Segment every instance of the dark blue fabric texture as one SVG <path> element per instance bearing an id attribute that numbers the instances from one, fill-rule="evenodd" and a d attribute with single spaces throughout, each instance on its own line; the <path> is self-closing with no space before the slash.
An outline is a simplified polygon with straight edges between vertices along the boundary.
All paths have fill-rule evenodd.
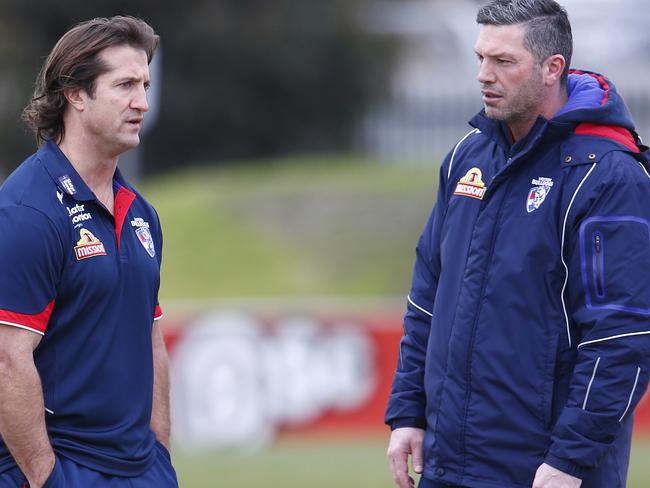
<path id="1" fill-rule="evenodd" d="M 145 472 L 137 476 L 129 477 L 112 476 L 90 469 L 62 456 L 57 456 L 53 472 L 42 488 L 154 488 L 178 488 L 177 476 L 171 462 L 169 453 L 164 446 L 156 441 L 153 463 Z M 0 488 L 24 488 L 26 479 L 18 467 L 0 474 Z"/>
<path id="2" fill-rule="evenodd" d="M 135 198 L 126 211 L 121 231 L 117 232 L 115 219 L 95 197 L 57 146 L 50 141 L 9 175 L 0 190 L 0 312 L 0 318 L 39 313 L 50 303 L 54 304 L 41 341 L 34 353 L 34 359 L 43 387 L 46 426 L 53 448 L 64 456 L 92 469 L 115 475 L 134 476 L 146 471 L 155 460 L 154 435 L 150 428 L 153 387 L 152 327 L 158 296 L 162 250 L 162 235 L 156 211 L 116 172 L 114 182 L 116 190 L 131 193 Z M 15 462 L 0 439 L 0 472 L 11 469 Z M 116 202 L 115 216 L 120 212 Z"/>
<path id="3" fill-rule="evenodd" d="M 441 164 L 436 204 L 419 240 L 396 371 L 385 420 L 391 426 L 413 426 L 422 419 L 426 421 L 424 476 L 433 481 L 476 488 L 530 488 L 537 468 L 544 462 L 583 479 L 583 488 L 625 487 L 634 409 L 646 389 L 650 367 L 650 199 L 649 152 L 636 136 L 632 119 L 611 81 L 597 74 L 582 72 L 569 75 L 569 102 L 550 120 L 539 117 L 529 134 L 512 145 L 505 124 L 487 118 L 482 110 L 471 122 L 474 129 L 453 148 Z M 628 141 L 576 130 L 583 121 L 624 133 Z"/>

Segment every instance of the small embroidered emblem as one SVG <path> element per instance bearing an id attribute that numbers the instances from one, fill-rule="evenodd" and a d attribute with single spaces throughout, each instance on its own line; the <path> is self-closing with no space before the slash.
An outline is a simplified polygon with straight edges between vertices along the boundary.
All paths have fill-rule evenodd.
<path id="1" fill-rule="evenodd" d="M 536 210 L 541 206 L 552 187 L 554 183 L 551 178 L 543 177 L 538 177 L 540 178 L 533 179 L 531 183 L 538 186 L 534 186 L 529 190 L 526 202 L 526 207 L 528 214 Z"/>
<path id="2" fill-rule="evenodd" d="M 482 200 L 487 189 L 485 184 L 482 180 L 482 171 L 478 168 L 474 167 L 468 171 L 466 175 L 459 180 L 453 195 L 460 195 Z"/>
<path id="3" fill-rule="evenodd" d="M 70 175 L 65 175 L 59 178 L 59 182 L 64 190 L 70 195 L 74 195 L 77 192 L 69 176 Z"/>
<path id="4" fill-rule="evenodd" d="M 155 249 L 153 239 L 150 232 L 148 227 L 143 226 L 142 227 L 138 227 L 135 231 L 141 244 L 147 252 L 152 258 L 155 257 Z"/>
<path id="5" fill-rule="evenodd" d="M 81 260 L 96 256 L 107 255 L 103 243 L 92 234 L 92 232 L 84 228 L 80 228 L 80 239 L 74 249 L 77 260 Z"/>

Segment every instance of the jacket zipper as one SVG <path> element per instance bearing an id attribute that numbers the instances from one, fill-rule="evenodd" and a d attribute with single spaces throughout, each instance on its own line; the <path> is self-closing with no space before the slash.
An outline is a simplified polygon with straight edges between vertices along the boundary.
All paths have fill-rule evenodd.
<path id="1" fill-rule="evenodd" d="M 472 390 L 472 375 L 471 371 L 473 351 L 476 343 L 476 338 L 477 328 L 488 280 L 488 273 L 484 270 L 479 296 L 472 323 L 468 344 L 465 378 L 467 385 L 464 402 L 460 441 L 461 463 L 460 476 L 463 477 L 467 466 L 467 453 L 465 449 L 466 441 L 467 414 L 471 398 Z M 504 182 L 505 187 L 503 191 L 504 195 L 499 203 L 498 208 L 490 238 L 490 246 L 487 258 L 489 264 L 492 260 L 494 255 L 498 229 L 500 224 L 505 203 L 508 197 L 512 180 L 511 179 Z M 486 204 L 485 199 L 482 203 L 482 212 Z M 453 318 L 455 323 L 456 317 Z"/>
<path id="2" fill-rule="evenodd" d="M 595 281 L 596 293 L 599 298 L 603 298 L 604 297 L 603 266 L 602 246 L 601 237 L 599 234 L 595 234 L 594 239 L 595 261 L 595 266 L 594 270 L 595 274 Z"/>

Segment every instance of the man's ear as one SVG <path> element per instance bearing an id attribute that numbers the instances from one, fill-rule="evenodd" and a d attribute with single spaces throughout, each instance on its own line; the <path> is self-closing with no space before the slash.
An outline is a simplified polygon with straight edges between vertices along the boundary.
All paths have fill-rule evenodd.
<path id="1" fill-rule="evenodd" d="M 78 111 L 83 111 L 85 107 L 85 102 L 87 98 L 86 92 L 80 87 L 73 88 L 68 88 L 64 89 L 64 95 L 70 107 Z"/>
<path id="2" fill-rule="evenodd" d="M 544 62 L 542 68 L 544 79 L 544 81 L 547 86 L 551 86 L 558 83 L 566 66 L 566 61 L 562 55 L 557 54 L 548 57 Z"/>

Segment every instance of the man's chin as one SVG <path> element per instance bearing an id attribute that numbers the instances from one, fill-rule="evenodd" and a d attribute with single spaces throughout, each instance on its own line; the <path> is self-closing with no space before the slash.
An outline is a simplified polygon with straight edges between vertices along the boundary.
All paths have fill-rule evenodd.
<path id="1" fill-rule="evenodd" d="M 114 153 L 118 156 L 130 150 L 135 148 L 139 145 L 140 141 L 139 135 L 135 137 L 131 137 L 123 139 L 116 143 L 114 147 Z"/>
<path id="2" fill-rule="evenodd" d="M 136 148 L 139 144 L 140 143 L 140 139 L 139 135 L 134 135 L 136 136 L 130 137 L 126 140 L 122 141 L 125 148 L 124 151 L 128 151 L 128 150 Z"/>
<path id="3" fill-rule="evenodd" d="M 505 119 L 504 115 L 502 111 L 490 106 L 484 105 L 484 110 L 487 117 L 494 120 L 503 120 Z"/>

